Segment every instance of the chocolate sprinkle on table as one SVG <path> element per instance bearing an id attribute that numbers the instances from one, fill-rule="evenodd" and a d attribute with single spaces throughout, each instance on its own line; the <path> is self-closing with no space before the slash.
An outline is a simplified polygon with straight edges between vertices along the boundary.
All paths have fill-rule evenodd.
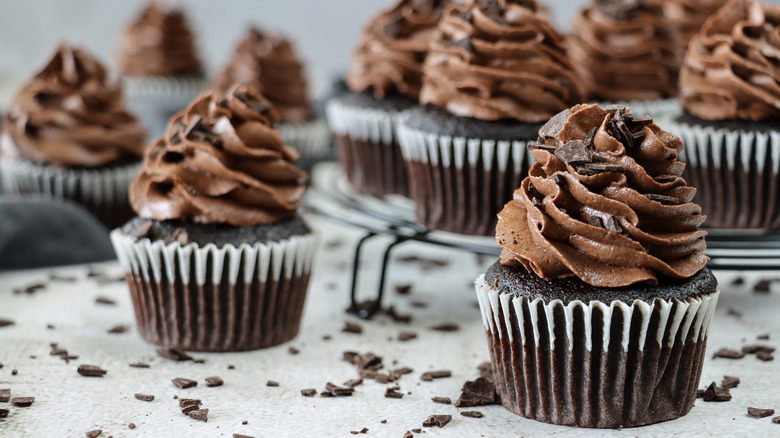
<path id="1" fill-rule="evenodd" d="M 714 358 L 740 359 L 744 357 L 746 353 L 743 351 L 738 351 L 725 348 L 722 348 L 713 355 L 713 359 Z"/>
<path id="2" fill-rule="evenodd" d="M 14 324 L 14 321 L 10 320 L 2 319 L 0 319 L 0 327 L 4 327 L 9 326 Z"/>
<path id="3" fill-rule="evenodd" d="M 292 346 L 288 348 L 288 350 L 289 354 L 294 355 L 296 355 L 300 353 L 300 350 Z"/>
<path id="4" fill-rule="evenodd" d="M 87 377 L 102 377 L 107 374 L 107 371 L 97 366 L 89 365 L 80 365 L 77 369 L 78 374 Z"/>
<path id="5" fill-rule="evenodd" d="M 470 407 L 494 404 L 498 402 L 495 386 L 491 381 L 484 377 L 480 377 L 474 381 L 467 381 L 462 388 L 462 393 L 455 405 L 457 407 Z"/>
<path id="6" fill-rule="evenodd" d="M 724 378 L 721 383 L 721 387 L 728 389 L 735 388 L 741 383 L 739 378 L 738 377 L 730 376 L 724 376 Z"/>
<path id="7" fill-rule="evenodd" d="M 775 424 L 780 424 L 780 416 L 775 416 L 777 417 L 773 417 L 771 421 Z"/>
<path id="8" fill-rule="evenodd" d="M 233 433 L 232 438 L 254 438 L 254 437 L 246 435 L 238 434 L 234 434 Z"/>
<path id="9" fill-rule="evenodd" d="M 430 327 L 431 330 L 446 332 L 450 332 L 459 330 L 459 325 L 455 323 L 445 323 Z"/>
<path id="10" fill-rule="evenodd" d="M 421 380 L 426 381 L 433 381 L 434 379 L 441 378 L 451 377 L 451 371 L 445 370 L 435 371 L 426 372 L 421 375 Z"/>
<path id="11" fill-rule="evenodd" d="M 765 333 L 757 335 L 757 340 L 769 340 L 770 338 L 770 337 L 769 333 Z"/>
<path id="12" fill-rule="evenodd" d="M 355 392 L 354 388 L 350 387 L 341 387 L 334 384 L 329 381 L 326 385 L 326 391 L 335 396 L 351 396 Z"/>
<path id="13" fill-rule="evenodd" d="M 34 403 L 35 399 L 34 397 L 14 397 L 10 399 L 10 402 L 13 406 L 18 407 L 29 407 Z"/>
<path id="14" fill-rule="evenodd" d="M 399 399 L 403 398 L 404 394 L 400 392 L 399 391 L 400 387 L 389 387 L 391 388 L 387 388 L 385 392 L 384 397 L 389 398 L 394 398 Z"/>
<path id="15" fill-rule="evenodd" d="M 717 402 L 730 401 L 732 397 L 728 389 L 718 387 L 714 381 L 702 392 L 696 395 L 698 396 L 700 394 L 703 401 L 708 402 Z"/>
<path id="16" fill-rule="evenodd" d="M 764 409 L 760 408 L 748 407 L 747 410 L 748 415 L 758 418 L 764 418 L 769 416 L 774 415 L 775 412 L 774 409 Z"/>
<path id="17" fill-rule="evenodd" d="M 127 332 L 129 329 L 129 327 L 124 325 L 118 325 L 108 330 L 109 335 L 110 334 L 121 334 Z"/>
<path id="18" fill-rule="evenodd" d="M 405 284 L 403 285 L 396 285 L 395 288 L 396 293 L 397 293 L 401 295 L 406 295 L 410 294 L 412 289 L 412 285 L 410 284 Z"/>
<path id="19" fill-rule="evenodd" d="M 406 341 L 417 338 L 417 333 L 404 331 L 399 333 L 398 338 L 399 341 Z"/>
<path id="20" fill-rule="evenodd" d="M 403 434 L 403 438 L 413 438 L 413 435 L 411 431 L 406 431 L 404 435 Z"/>
<path id="21" fill-rule="evenodd" d="M 421 424 L 425 427 L 437 427 L 441 428 L 447 425 L 452 419 L 452 415 L 431 415 Z"/>
<path id="22" fill-rule="evenodd" d="M 89 438 L 96 438 L 98 437 L 102 434 L 102 430 L 98 430 L 93 430 L 86 433 L 86 437 Z"/>
<path id="23" fill-rule="evenodd" d="M 345 325 L 343 329 L 341 330 L 344 332 L 358 334 L 362 334 L 363 329 L 362 328 L 362 327 L 357 324 L 345 321 Z"/>
<path id="24" fill-rule="evenodd" d="M 432 399 L 431 399 L 433 402 L 442 404 L 446 404 L 448 405 L 452 403 L 451 399 L 448 397 L 432 397 Z"/>
<path id="25" fill-rule="evenodd" d="M 209 410 L 207 409 L 197 409 L 199 410 L 194 410 L 190 412 L 187 414 L 190 418 L 201 421 L 206 422 L 208 421 L 208 414 Z"/>
<path id="26" fill-rule="evenodd" d="M 129 364 L 130 367 L 137 368 L 150 368 L 150 365 L 146 363 L 138 362 L 137 363 L 133 363 Z"/>
<path id="27" fill-rule="evenodd" d="M 765 361 L 772 361 L 774 358 L 772 354 L 768 352 L 764 351 L 758 351 L 760 352 L 756 353 L 756 357 L 760 360 Z"/>
<path id="28" fill-rule="evenodd" d="M 271 380 L 268 380 L 266 384 L 266 386 L 271 387 L 279 387 L 279 382 Z"/>
<path id="29" fill-rule="evenodd" d="M 301 390 L 301 394 L 306 397 L 313 397 L 317 394 L 317 390 L 312 388 L 308 388 L 310 389 L 303 389 Z"/>
<path id="30" fill-rule="evenodd" d="M 361 377 L 362 378 L 351 379 L 343 383 L 344 386 L 353 388 L 363 383 L 363 378 Z"/>
<path id="31" fill-rule="evenodd" d="M 463 416 L 471 418 L 481 418 L 484 416 L 483 413 L 476 411 L 462 411 L 459 413 Z"/>
<path id="32" fill-rule="evenodd" d="M 185 389 L 198 386 L 197 385 L 197 381 L 189 379 L 183 378 L 173 378 L 172 381 L 173 385 L 181 389 Z"/>
<path id="33" fill-rule="evenodd" d="M 158 355 L 164 358 L 175 361 L 189 361 L 194 359 L 185 352 L 181 350 L 174 348 L 160 348 L 156 350 Z"/>
<path id="34" fill-rule="evenodd" d="M 10 412 L 8 409 L 0 409 L 0 418 L 6 418 Z"/>
<path id="35" fill-rule="evenodd" d="M 110 305 L 116 305 L 116 302 L 112 299 L 105 297 L 100 296 L 95 299 L 95 303 L 99 304 Z"/>
<path id="36" fill-rule="evenodd" d="M 18 370 L 16 369 L 12 369 L 11 374 L 11 375 L 15 376 L 18 375 Z"/>
<path id="37" fill-rule="evenodd" d="M 207 388 L 208 387 L 215 387 L 222 386 L 224 383 L 223 379 L 217 376 L 212 376 L 214 377 L 208 377 L 205 379 Z"/>
<path id="38" fill-rule="evenodd" d="M 7 402 L 10 400 L 11 396 L 11 390 L 9 389 L 0 389 L 0 402 Z"/>
<path id="39" fill-rule="evenodd" d="M 154 400 L 154 395 L 138 393 L 134 394 L 135 398 L 141 401 L 150 402 Z"/>
<path id="40" fill-rule="evenodd" d="M 129 429 L 135 429 L 136 427 L 137 426 L 133 423 L 129 423 L 128 426 Z"/>

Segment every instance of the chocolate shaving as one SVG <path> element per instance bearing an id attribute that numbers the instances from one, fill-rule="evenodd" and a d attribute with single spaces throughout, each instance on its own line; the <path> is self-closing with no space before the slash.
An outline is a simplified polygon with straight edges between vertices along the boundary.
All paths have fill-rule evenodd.
<path id="1" fill-rule="evenodd" d="M 461 415 L 466 417 L 473 418 L 481 418 L 484 416 L 483 413 L 476 411 L 460 411 Z"/>
<path id="2" fill-rule="evenodd" d="M 403 284 L 405 285 L 396 285 L 395 288 L 395 292 L 401 295 L 406 295 L 410 294 L 412 289 L 412 285 L 408 284 Z"/>
<path id="3" fill-rule="evenodd" d="M 11 404 L 12 405 L 16 407 L 29 407 L 35 402 L 35 398 L 33 397 L 14 397 L 9 400 Z"/>
<path id="4" fill-rule="evenodd" d="M 357 378 L 355 379 L 351 379 L 345 382 L 344 383 L 343 385 L 347 387 L 353 388 L 363 383 L 363 378 Z"/>
<path id="5" fill-rule="evenodd" d="M 102 430 L 91 430 L 93 431 L 89 431 L 85 434 L 87 438 L 96 438 L 98 437 L 102 434 Z"/>
<path id="6" fill-rule="evenodd" d="M 10 412 L 8 409 L 0 409 L 0 418 L 6 418 Z"/>
<path id="7" fill-rule="evenodd" d="M 760 408 L 748 407 L 747 410 L 748 415 L 749 415 L 756 418 L 764 418 L 769 416 L 774 415 L 775 411 L 774 409 L 764 409 Z"/>
<path id="8" fill-rule="evenodd" d="M 190 412 L 187 414 L 190 418 L 201 421 L 206 422 L 208 421 L 208 414 L 209 410 L 207 409 L 200 409 L 198 410 L 194 410 Z"/>
<path id="9" fill-rule="evenodd" d="M 300 350 L 292 346 L 288 348 L 288 353 L 292 355 L 296 355 L 300 353 Z"/>
<path id="10" fill-rule="evenodd" d="M 97 366 L 89 365 L 80 365 L 77 369 L 78 374 L 87 377 L 102 377 L 107 374 L 107 371 Z"/>
<path id="11" fill-rule="evenodd" d="M 662 184 L 677 181 L 678 177 L 674 175 L 660 175 L 655 177 L 654 178 L 655 181 Z"/>
<path id="12" fill-rule="evenodd" d="M 451 399 L 448 397 L 432 397 L 431 401 L 432 400 L 435 403 L 446 404 L 448 405 L 452 403 Z"/>
<path id="13" fill-rule="evenodd" d="M 5 319 L 0 319 L 0 327 L 4 327 L 9 326 L 14 324 L 14 321 Z"/>
<path id="14" fill-rule="evenodd" d="M 780 416 L 776 416 L 771 419 L 772 423 L 776 424 L 780 424 Z"/>
<path id="15" fill-rule="evenodd" d="M 154 395 L 138 393 L 134 395 L 136 399 L 141 401 L 150 402 L 154 400 Z"/>
<path id="16" fill-rule="evenodd" d="M 651 194 L 644 194 L 648 199 L 659 202 L 663 204 L 672 205 L 676 205 L 680 203 L 678 199 L 674 197 L 657 194 Z"/>
<path id="17" fill-rule="evenodd" d="M 714 381 L 701 393 L 701 396 L 705 402 L 717 402 L 730 401 L 732 397 L 728 389 L 718 387 Z"/>
<path id="18" fill-rule="evenodd" d="M 587 176 L 591 176 L 599 174 L 605 172 L 624 172 L 624 168 L 622 166 L 613 164 L 598 162 L 594 162 L 592 163 L 588 163 L 574 167 L 578 174 Z"/>
<path id="19" fill-rule="evenodd" d="M 279 382 L 271 380 L 268 380 L 266 384 L 266 386 L 271 387 L 278 387 L 280 386 Z"/>
<path id="20" fill-rule="evenodd" d="M 356 324 L 346 321 L 345 320 L 345 325 L 341 332 L 343 332 L 357 334 L 362 334 L 362 327 Z"/>
<path id="21" fill-rule="evenodd" d="M 108 330 L 109 335 L 110 334 L 121 334 L 127 332 L 129 329 L 129 327 L 124 325 L 117 325 Z"/>
<path id="22" fill-rule="evenodd" d="M 408 341 L 417 337 L 417 334 L 413 332 L 400 332 L 398 336 L 398 340 L 401 341 Z"/>
<path id="23" fill-rule="evenodd" d="M 36 283 L 17 289 L 13 289 L 13 294 L 32 294 L 47 287 L 46 283 Z"/>
<path id="24" fill-rule="evenodd" d="M 207 377 L 205 380 L 207 388 L 208 387 L 215 387 L 222 386 L 224 383 L 223 379 L 217 376 L 212 376 L 214 377 Z"/>
<path id="25" fill-rule="evenodd" d="M 115 305 L 118 303 L 112 299 L 106 297 L 100 296 L 95 299 L 95 303 L 99 304 L 110 305 Z"/>
<path id="26" fill-rule="evenodd" d="M 189 361 L 194 359 L 185 352 L 179 349 L 175 348 L 160 348 L 156 350 L 158 355 L 162 357 L 170 360 L 179 362 L 182 361 Z"/>
<path id="27" fill-rule="evenodd" d="M 446 332 L 450 332 L 459 330 L 459 325 L 455 323 L 443 323 L 438 325 L 430 327 L 431 330 Z"/>
<path id="28" fill-rule="evenodd" d="M 171 381 L 173 385 L 181 389 L 185 389 L 195 387 L 197 386 L 197 381 L 189 379 L 183 378 L 175 378 L 171 380 Z"/>
<path id="29" fill-rule="evenodd" d="M 451 377 L 451 371 L 445 370 L 435 371 L 426 372 L 421 375 L 421 380 L 426 381 L 433 381 L 434 379 L 441 378 Z"/>
<path id="30" fill-rule="evenodd" d="M 587 142 L 579 140 L 571 140 L 556 149 L 555 150 L 554 154 L 568 165 L 572 165 L 588 163 L 592 162 L 592 153 Z"/>
<path id="31" fill-rule="evenodd" d="M 129 364 L 130 367 L 137 368 L 150 368 L 150 365 L 146 363 L 138 362 L 137 363 L 133 363 Z"/>
<path id="32" fill-rule="evenodd" d="M 354 388 L 350 387 L 341 387 L 334 384 L 329 381 L 326 385 L 326 391 L 335 396 L 351 396 L 355 392 Z"/>
<path id="33" fill-rule="evenodd" d="M 729 389 L 737 387 L 740 383 L 740 379 L 738 377 L 730 376 L 724 376 L 724 378 L 721 383 L 721 387 L 726 388 L 724 389 Z"/>
<path id="34" fill-rule="evenodd" d="M 384 396 L 386 398 L 392 398 L 399 399 L 403 398 L 404 394 L 398 391 L 401 388 L 397 387 L 391 387 L 386 389 Z"/>
<path id="35" fill-rule="evenodd" d="M 746 353 L 743 351 L 738 351 L 725 348 L 722 348 L 713 355 L 713 359 L 714 358 L 740 359 L 744 357 Z"/>
<path id="36" fill-rule="evenodd" d="M 313 397 L 317 394 L 317 390 L 312 388 L 308 388 L 310 389 L 303 389 L 301 390 L 301 394 L 306 397 Z"/>
<path id="37" fill-rule="evenodd" d="M 9 389 L 0 389 L 0 402 L 4 403 L 9 401 L 11 397 L 11 390 Z"/>
<path id="38" fill-rule="evenodd" d="M 480 377 L 474 381 L 467 381 L 462 388 L 462 393 L 455 405 L 457 407 L 469 407 L 489 405 L 494 404 L 498 402 L 498 397 L 496 393 L 495 385 L 490 381 L 484 377 Z"/>
<path id="39" fill-rule="evenodd" d="M 764 351 L 760 351 L 756 353 L 756 356 L 759 360 L 764 361 L 772 361 L 774 358 L 772 354 L 768 352 Z"/>
<path id="40" fill-rule="evenodd" d="M 437 427 L 441 428 L 447 425 L 452 419 L 452 415 L 431 415 L 421 424 L 425 427 Z"/>
<path id="41" fill-rule="evenodd" d="M 769 353 L 773 353 L 776 348 L 762 345 L 750 345 L 742 348 L 742 352 L 746 354 L 757 354 L 761 352 Z"/>

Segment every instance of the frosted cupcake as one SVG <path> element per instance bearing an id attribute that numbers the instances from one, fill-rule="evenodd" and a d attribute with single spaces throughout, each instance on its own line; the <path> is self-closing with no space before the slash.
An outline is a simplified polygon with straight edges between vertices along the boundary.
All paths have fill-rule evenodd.
<path id="1" fill-rule="evenodd" d="M 317 119 L 308 94 L 308 86 L 303 65 L 291 41 L 280 34 L 262 32 L 255 28 L 248 30 L 225 68 L 212 83 L 213 89 L 223 92 L 228 90 L 235 84 L 243 84 L 261 92 L 270 100 L 281 116 L 281 121 L 278 125 L 285 143 L 294 147 L 300 153 L 302 165 L 311 164 L 321 158 L 325 153 L 330 141 L 328 129 L 324 120 Z"/>
<path id="2" fill-rule="evenodd" d="M 61 44 L 49 62 L 14 97 L 2 121 L 2 136 L 0 142 L 0 172 L 5 190 L 10 193 L 48 195 L 55 199 L 66 199 L 74 201 L 85 207 L 110 228 L 120 225 L 133 216 L 128 202 L 127 189 L 140 168 L 146 132 L 133 114 L 129 113 L 125 106 L 120 85 L 110 80 L 104 67 L 85 50 Z"/>
<path id="3" fill-rule="evenodd" d="M 423 67 L 423 84 L 419 102 L 428 106 L 412 108 L 400 115 L 398 133 L 411 181 L 411 196 L 415 203 L 417 222 L 428 229 L 476 235 L 490 235 L 495 231 L 496 216 L 527 172 L 531 164 L 525 143 L 535 139 L 541 123 L 561 110 L 584 100 L 584 90 L 565 53 L 563 37 L 538 13 L 534 1 L 508 2 L 494 0 L 449 6 L 439 24 Z"/>
<path id="4" fill-rule="evenodd" d="M 328 122 L 333 133 L 336 151 L 349 181 L 356 190 L 377 196 L 392 194 L 409 195 L 408 177 L 395 132 L 396 118 L 401 111 L 417 104 L 422 82 L 422 64 L 428 53 L 428 46 L 444 8 L 449 4 L 450 0 L 400 0 L 394 7 L 375 16 L 363 29 L 361 46 L 355 51 L 347 79 L 347 83 L 351 91 L 331 100 L 326 107 Z"/>
<path id="5" fill-rule="evenodd" d="M 748 0 L 731 0 L 706 22 L 697 36 L 692 40 L 681 71 L 679 99 L 685 112 L 670 127 L 670 131 L 681 136 L 687 145 L 684 157 L 688 164 L 684 177 L 699 188 L 696 200 L 707 216 L 705 227 L 780 230 L 780 129 L 780 89 L 777 85 L 780 80 L 780 40 L 776 37 L 780 31 L 780 7 Z"/>
<path id="6" fill-rule="evenodd" d="M 578 105 L 555 116 L 539 131 L 539 142 L 531 147 L 537 162 L 500 214 L 495 238 L 502 249 L 501 259 L 475 281 L 490 349 L 497 391 L 505 408 L 519 415 L 548 423 L 582 427 L 613 428 L 640 426 L 678 418 L 689 412 L 695 401 L 705 353 L 709 325 L 718 299 L 717 280 L 705 266 L 709 259 L 704 254 L 706 232 L 697 228 L 705 219 L 699 206 L 690 202 L 696 191 L 680 176 L 685 165 L 676 158 L 684 146 L 679 138 L 658 128 L 649 117 L 636 118 L 623 106 Z"/>
<path id="7" fill-rule="evenodd" d="M 239 87 L 224 95 L 204 94 L 172 119 L 165 134 L 152 145 L 145 158 L 144 168 L 130 188 L 131 203 L 139 216 L 111 233 L 111 238 L 130 287 L 139 332 L 144 339 L 164 346 L 199 351 L 238 351 L 264 348 L 291 340 L 298 332 L 317 240 L 298 212 L 308 175 L 291 164 L 298 157 L 294 150 L 286 146 L 274 125 L 279 119 L 278 113 L 264 97 L 245 87 Z"/>

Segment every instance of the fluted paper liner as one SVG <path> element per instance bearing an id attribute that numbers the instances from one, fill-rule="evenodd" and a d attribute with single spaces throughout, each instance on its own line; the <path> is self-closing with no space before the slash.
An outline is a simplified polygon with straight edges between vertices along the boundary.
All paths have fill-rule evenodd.
<path id="1" fill-rule="evenodd" d="M 111 232 L 111 239 L 130 288 L 139 332 L 144 339 L 160 345 L 196 351 L 245 351 L 273 346 L 293 339 L 298 332 L 315 251 L 316 239 L 312 234 L 294 237 L 274 243 L 235 246 L 230 244 L 221 247 L 211 244 L 201 247 L 193 242 L 183 246 L 177 242 L 167 244 L 145 238 L 137 240 L 118 229 Z"/>
<path id="2" fill-rule="evenodd" d="M 699 204 L 707 218 L 704 226 L 716 228 L 743 228 L 780 230 L 780 131 L 756 132 L 737 131 L 677 123 L 672 123 L 667 130 L 679 136 L 686 145 L 679 159 L 687 163 L 683 176 L 689 185 L 697 188 L 697 194 L 693 201 Z"/>
<path id="3" fill-rule="evenodd" d="M 97 168 L 61 168 L 19 159 L 7 159 L 0 159 L 0 175 L 3 179 L 4 190 L 11 194 L 41 194 L 57 199 L 65 199 L 73 201 L 85 207 L 110 229 L 122 225 L 134 215 L 129 204 L 128 191 L 130 185 L 142 167 L 141 161 L 126 165 Z"/>
<path id="4" fill-rule="evenodd" d="M 359 192 L 379 196 L 390 194 L 408 195 L 409 189 L 407 172 L 395 134 L 397 112 L 371 108 L 351 107 L 343 104 L 336 99 L 332 99 L 325 107 L 329 126 L 335 136 L 334 142 L 339 160 L 351 185 Z"/>
<path id="5" fill-rule="evenodd" d="M 330 133 L 326 122 L 321 119 L 316 119 L 311 121 L 299 123 L 282 123 L 278 124 L 282 138 L 285 144 L 294 147 L 300 154 L 299 161 L 306 164 L 312 164 L 324 156 L 330 142 Z"/>
<path id="6" fill-rule="evenodd" d="M 483 274 L 476 280 L 476 290 L 489 343 L 497 390 L 505 407 L 516 414 L 547 423 L 594 428 L 634 427 L 674 419 L 686 414 L 693 406 L 701 373 L 709 325 L 718 300 L 719 292 L 680 301 L 676 299 L 626 302 L 576 301 L 566 304 L 559 300 L 530 299 L 497 290 L 485 281 Z"/>
<path id="7" fill-rule="evenodd" d="M 435 134 L 411 128 L 402 119 L 397 129 L 402 153 L 410 175 L 411 198 L 415 202 L 417 222 L 425 228 L 474 235 L 491 235 L 495 233 L 496 216 L 507 202 L 512 199 L 513 193 L 527 174 L 532 162 L 532 156 L 527 150 L 526 141 L 502 141 L 475 139 Z"/>

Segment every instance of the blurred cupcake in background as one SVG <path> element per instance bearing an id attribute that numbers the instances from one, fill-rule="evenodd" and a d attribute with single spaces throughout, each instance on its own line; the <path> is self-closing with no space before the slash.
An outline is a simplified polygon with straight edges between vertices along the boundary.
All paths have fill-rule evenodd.
<path id="1" fill-rule="evenodd" d="M 585 92 L 565 51 L 564 38 L 538 13 L 535 1 L 508 2 L 493 0 L 450 6 L 439 24 L 423 69 L 423 83 L 419 103 L 427 105 L 405 111 L 399 118 L 398 133 L 410 177 L 411 196 L 415 203 L 417 222 L 429 229 L 476 235 L 491 235 L 495 230 L 496 216 L 529 170 L 531 158 L 525 143 L 535 140 L 541 123 L 560 111 L 584 100 Z"/>
<path id="2" fill-rule="evenodd" d="M 679 41 L 678 45 L 683 48 L 679 55 L 679 65 L 681 65 L 688 43 L 699 31 L 706 20 L 727 2 L 727 0 L 662 0 L 661 4 L 663 8 L 663 13 L 667 23 L 673 28 Z"/>
<path id="3" fill-rule="evenodd" d="M 680 101 L 684 110 L 669 130 L 682 137 L 687 146 L 683 158 L 688 163 L 684 175 L 685 179 L 699 188 L 696 199 L 707 216 L 705 226 L 719 228 L 750 228 L 780 231 L 780 92 L 780 7 L 751 0 L 731 0 L 704 24 L 699 34 L 692 39 L 680 75 Z"/>
<path id="4" fill-rule="evenodd" d="M 187 106 L 191 100 L 207 87 L 203 67 L 198 55 L 194 35 L 187 19 L 182 10 L 170 3 L 160 0 L 155 0 L 148 3 L 142 11 L 121 34 L 117 49 L 116 58 L 117 68 L 124 82 L 129 105 L 141 113 L 154 135 L 159 135 L 165 128 L 165 123 L 172 113 L 176 112 Z"/>
<path id="5" fill-rule="evenodd" d="M 138 216 L 110 235 L 130 288 L 139 332 L 144 339 L 164 346 L 199 351 L 243 351 L 267 347 L 291 340 L 298 332 L 316 246 L 316 238 L 298 212 L 309 175 L 291 164 L 297 157 L 295 150 L 286 146 L 274 124 L 279 121 L 279 115 L 268 100 L 249 88 L 241 86 L 224 95 L 204 94 L 172 119 L 164 136 L 155 141 L 146 155 L 143 170 L 130 188 L 131 202 Z"/>
<path id="6" fill-rule="evenodd" d="M 120 84 L 109 80 L 106 70 L 100 63 L 83 49 L 62 44 L 48 63 L 15 96 L 2 120 L 2 129 L 0 166 L 6 192 L 21 194 L 43 194 L 56 198 L 72 200 L 84 206 L 110 228 L 119 225 L 132 216 L 127 195 L 128 187 L 140 168 L 145 142 L 146 132 L 135 116 L 126 110 Z"/>
<path id="7" fill-rule="evenodd" d="M 304 67 L 291 41 L 281 34 L 264 32 L 252 27 L 246 33 L 242 40 L 236 48 L 232 57 L 222 72 L 213 81 L 212 88 L 223 93 L 236 84 L 246 85 L 262 93 L 274 105 L 281 117 L 281 121 L 278 125 L 285 143 L 296 148 L 301 155 L 300 167 L 312 164 L 323 156 L 330 142 L 327 124 L 316 117 L 313 105 L 309 97 L 308 85 Z"/>
<path id="8" fill-rule="evenodd" d="M 568 53 L 592 100 L 629 105 L 635 114 L 652 114 L 655 118 L 680 111 L 675 98 L 677 92 L 677 83 L 680 55 L 685 49 L 685 45 L 678 42 L 675 30 L 664 16 L 662 2 L 642 0 L 596 0 L 579 12 L 574 19 L 568 41 Z"/>
<path id="9" fill-rule="evenodd" d="M 378 196 L 389 194 L 408 195 L 409 189 L 407 173 L 395 133 L 396 116 L 402 111 L 417 104 L 422 83 L 422 64 L 428 53 L 429 44 L 444 9 L 450 4 L 450 0 L 401 0 L 393 8 L 380 12 L 363 28 L 361 46 L 355 51 L 347 79 L 350 92 L 333 99 L 327 105 L 328 122 L 334 134 L 337 153 L 350 183 L 360 192 Z"/>

